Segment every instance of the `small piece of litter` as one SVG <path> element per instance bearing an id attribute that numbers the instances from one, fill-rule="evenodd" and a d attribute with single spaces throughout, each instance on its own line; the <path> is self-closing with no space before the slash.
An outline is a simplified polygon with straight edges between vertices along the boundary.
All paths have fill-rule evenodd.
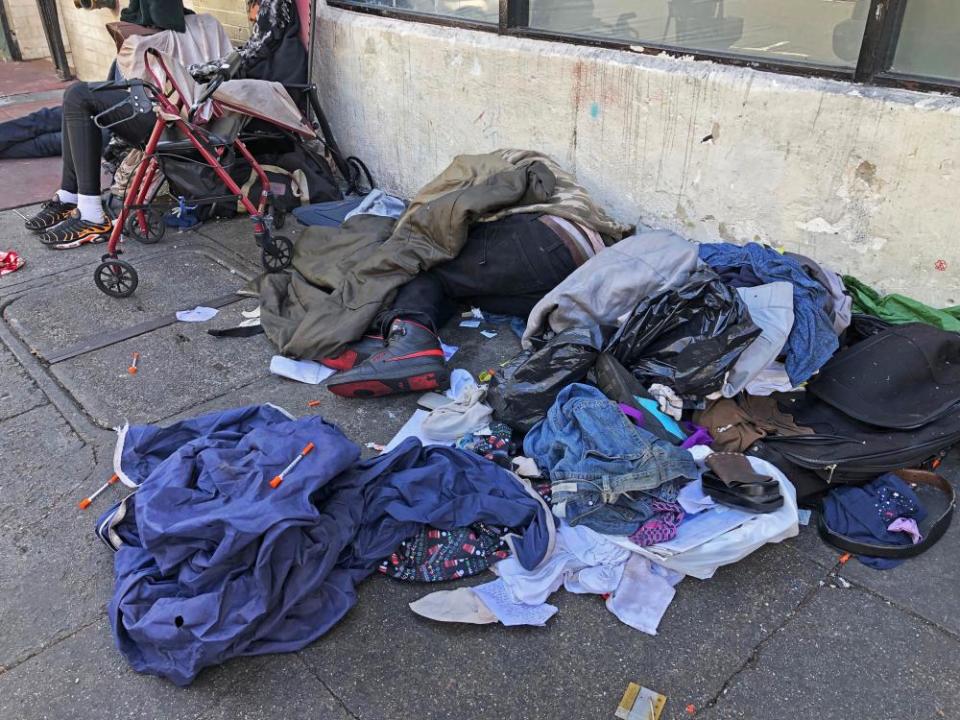
<path id="1" fill-rule="evenodd" d="M 850 583 L 843 578 L 839 576 L 836 577 L 837 581 L 840 585 L 841 587 L 845 589 L 849 589 L 851 587 L 851 583 Z"/>
<path id="2" fill-rule="evenodd" d="M 307 406 L 312 408 L 313 407 L 317 407 L 321 405 L 321 401 L 319 400 L 311 400 L 307 402 Z"/>
<path id="3" fill-rule="evenodd" d="M 373 442 L 367 442 L 365 445 L 366 448 L 374 450 L 378 452 L 382 452 L 384 450 L 385 446 L 381 444 Z"/>
<path id="4" fill-rule="evenodd" d="M 298 361 L 278 355 L 271 357 L 270 369 L 271 373 L 297 381 L 310 384 L 318 384 L 335 373 L 336 371 L 313 361 L 304 360 Z"/>
<path id="5" fill-rule="evenodd" d="M 849 561 L 851 558 L 853 556 L 849 553 L 845 553 L 839 557 L 839 563 L 842 565 Z"/>
<path id="6" fill-rule="evenodd" d="M 693 715 L 696 711 L 696 706 L 692 704 L 688 704 L 685 709 L 687 713 Z"/>
<path id="7" fill-rule="evenodd" d="M 811 518 L 812 512 L 808 509 L 799 508 L 798 511 L 798 520 L 799 524 L 804 526 L 808 526 Z"/>
<path id="8" fill-rule="evenodd" d="M 482 330 L 481 329 L 480 334 L 489 339 L 491 339 L 497 336 L 497 333 L 492 331 Z"/>
<path id="9" fill-rule="evenodd" d="M 459 347 L 445 344 L 441 340 L 441 347 L 443 351 L 444 355 L 445 361 L 449 362 L 456 352 L 458 351 Z"/>
<path id="10" fill-rule="evenodd" d="M 495 369 L 490 369 L 483 371 L 478 374 L 478 380 L 482 383 L 486 383 L 490 382 L 493 377 L 495 373 Z"/>
<path id="11" fill-rule="evenodd" d="M 615 713 L 615 717 L 621 720 L 659 720 L 667 700 L 665 696 L 647 688 L 631 682 L 627 687 Z"/>
<path id="12" fill-rule="evenodd" d="M 462 320 L 459 324 L 460 327 L 467 328 L 477 328 L 481 325 L 479 320 Z"/>
<path id="13" fill-rule="evenodd" d="M 204 322 L 209 320 L 218 314 L 218 309 L 202 306 L 198 306 L 191 310 L 176 311 L 176 316 L 177 320 L 183 322 Z"/>

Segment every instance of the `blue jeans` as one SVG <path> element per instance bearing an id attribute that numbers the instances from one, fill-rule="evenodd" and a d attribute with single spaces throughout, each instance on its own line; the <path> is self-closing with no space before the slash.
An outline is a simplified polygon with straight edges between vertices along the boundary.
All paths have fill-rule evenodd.
<path id="1" fill-rule="evenodd" d="M 61 154 L 62 142 L 61 138 L 62 110 L 59 106 L 39 110 L 23 117 L 0 123 L 0 159 L 12 159 L 56 156 Z"/>
<path id="2" fill-rule="evenodd" d="M 544 420 L 533 427 L 524 440 L 524 453 L 535 460 L 540 468 L 548 472 L 551 480 L 553 513 L 574 525 L 582 523 L 599 532 L 629 536 L 655 513 L 650 504 L 655 499 L 674 501 L 678 488 L 676 481 L 697 479 L 698 472 L 690 453 L 657 438 L 650 433 L 633 425 L 617 406 L 596 388 L 581 384 L 572 384 L 562 390 Z"/>

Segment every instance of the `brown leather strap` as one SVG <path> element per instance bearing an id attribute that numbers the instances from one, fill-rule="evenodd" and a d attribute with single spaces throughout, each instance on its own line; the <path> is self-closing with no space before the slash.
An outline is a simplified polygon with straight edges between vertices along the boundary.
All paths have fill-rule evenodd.
<path id="1" fill-rule="evenodd" d="M 955 491 L 948 481 L 936 473 L 915 469 L 903 469 L 892 472 L 909 484 L 923 484 L 938 488 L 948 496 L 948 504 L 942 514 L 935 520 L 919 543 L 902 546 L 876 545 L 859 542 L 834 532 L 826 525 L 823 512 L 819 512 L 818 527 L 820 535 L 827 543 L 853 554 L 892 559 L 903 559 L 917 556 L 933 546 L 944 534 L 949 527 L 956 504 Z"/>

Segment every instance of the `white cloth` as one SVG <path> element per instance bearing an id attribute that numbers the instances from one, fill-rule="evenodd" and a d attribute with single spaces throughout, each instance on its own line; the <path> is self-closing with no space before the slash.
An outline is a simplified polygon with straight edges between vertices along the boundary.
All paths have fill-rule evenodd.
<path id="1" fill-rule="evenodd" d="M 488 624 L 497 622 L 497 618 L 472 589 L 463 587 L 452 591 L 435 592 L 409 604 L 410 608 L 417 614 L 430 619 L 443 622 L 458 622 L 474 624 Z"/>
<path id="2" fill-rule="evenodd" d="M 270 368 L 271 373 L 307 384 L 318 384 L 335 373 L 335 370 L 326 367 L 316 362 L 305 360 L 296 360 L 275 354 L 271 359 Z"/>
<path id="3" fill-rule="evenodd" d="M 454 441 L 463 436 L 480 430 L 488 425 L 493 413 L 492 408 L 483 402 L 486 395 L 486 387 L 476 385 L 470 377 L 470 381 L 461 385 L 454 401 L 438 407 L 430 412 L 422 421 L 421 430 L 424 436 L 435 441 Z"/>
<path id="4" fill-rule="evenodd" d="M 716 503 L 710 496 L 705 493 L 702 486 L 702 482 L 698 479 L 690 482 L 681 487 L 678 493 L 677 501 L 681 506 L 687 515 L 694 515 L 708 509 L 715 507 Z"/>
<path id="5" fill-rule="evenodd" d="M 675 595 L 675 585 L 683 578 L 682 574 L 657 566 L 644 557 L 633 554 L 622 570 L 622 580 L 606 601 L 606 607 L 622 622 L 636 629 L 651 635 L 655 635 L 661 619 L 670 605 Z"/>
<path id="6" fill-rule="evenodd" d="M 406 204 L 402 199 L 386 194 L 383 190 L 375 189 L 366 195 L 358 206 L 343 217 L 345 221 L 356 215 L 365 214 L 377 215 L 399 219 L 406 208 Z"/>
<path id="7" fill-rule="evenodd" d="M 696 515 L 690 522 L 686 532 L 682 523 L 675 538 L 667 543 L 644 547 L 638 546 L 625 537 L 610 536 L 614 542 L 667 568 L 701 579 L 710 578 L 719 567 L 737 562 L 765 544 L 779 542 L 799 534 L 798 511 L 795 488 L 777 467 L 759 458 L 747 457 L 755 472 L 773 477 L 778 481 L 784 501 L 782 508 L 769 513 L 755 514 L 721 506 L 713 510 Z M 686 545 L 685 535 L 687 531 L 701 533 L 706 527 L 715 527 L 726 522 L 729 528 L 705 541 L 687 549 L 676 551 Z"/>
<path id="8" fill-rule="evenodd" d="M 671 387 L 656 383 L 647 388 L 649 392 L 657 401 L 660 411 L 679 422 L 682 418 L 683 402 L 677 394 Z"/>
<path id="9" fill-rule="evenodd" d="M 790 392 L 794 390 L 786 371 L 784 363 L 774 361 L 762 370 L 746 385 L 745 390 L 748 394 L 758 396 L 768 396 L 776 392 Z"/>
<path id="10" fill-rule="evenodd" d="M 793 300 L 793 285 L 788 282 L 775 282 L 754 287 L 737 288 L 737 292 L 746 306 L 753 321 L 762 331 L 761 335 L 753 340 L 742 352 L 726 376 L 721 394 L 728 398 L 734 397 L 781 354 L 794 323 Z"/>
<path id="11" fill-rule="evenodd" d="M 563 585 L 568 592 L 584 594 L 610 594 L 607 606 L 613 614 L 630 626 L 654 635 L 660 620 L 673 598 L 675 584 L 682 578 L 680 574 L 661 568 L 615 544 L 608 537 L 583 526 L 572 527 L 561 522 L 553 552 L 536 570 L 528 571 L 512 556 L 493 566 L 500 579 L 471 589 L 489 612 L 505 625 L 543 625 L 558 609 L 546 603 L 547 598 Z M 474 622 L 473 618 L 479 614 L 473 600 L 441 590 L 417 601 L 427 608 L 443 608 L 442 612 L 435 611 L 430 615 L 411 605 L 415 612 L 433 619 L 455 621 L 460 617 L 468 618 L 463 622 Z"/>
<path id="12" fill-rule="evenodd" d="M 183 322 L 204 322 L 210 320 L 218 314 L 218 310 L 216 309 L 204 306 L 198 306 L 190 310 L 177 311 L 176 316 L 177 320 Z"/>

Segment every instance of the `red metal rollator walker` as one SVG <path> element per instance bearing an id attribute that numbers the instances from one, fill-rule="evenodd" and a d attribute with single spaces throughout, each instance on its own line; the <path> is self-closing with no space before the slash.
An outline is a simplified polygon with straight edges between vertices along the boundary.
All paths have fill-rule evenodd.
<path id="1" fill-rule="evenodd" d="M 139 281 L 137 270 L 128 262 L 120 259 L 120 244 L 123 233 L 149 243 L 158 241 L 165 228 L 161 211 L 151 205 L 165 156 L 195 151 L 199 156 L 198 160 L 211 168 L 230 194 L 201 200 L 237 199 L 249 215 L 263 266 L 268 272 L 278 272 L 290 266 L 294 247 L 288 237 L 274 236 L 265 217 L 271 200 L 269 178 L 240 137 L 243 126 L 255 117 L 303 140 L 317 139 L 317 133 L 306 121 L 286 89 L 278 83 L 259 80 L 229 80 L 236 68 L 225 65 L 220 73 L 206 85 L 199 85 L 176 60 L 151 48 L 144 57 L 149 80 L 138 80 L 101 84 L 100 88 L 127 88 L 131 93 L 121 104 L 131 107 L 130 117 L 102 125 L 100 117 L 119 108 L 115 105 L 94 119 L 100 127 L 112 127 L 151 107 L 156 114 L 156 121 L 109 238 L 107 249 L 95 271 L 95 283 L 100 290 L 115 298 L 129 297 L 136 289 Z M 261 190 L 258 205 L 254 205 L 223 166 L 224 155 L 232 148 L 246 160 L 259 178 Z M 344 163 L 338 152 L 332 153 L 339 170 L 350 173 L 349 163 Z"/>

